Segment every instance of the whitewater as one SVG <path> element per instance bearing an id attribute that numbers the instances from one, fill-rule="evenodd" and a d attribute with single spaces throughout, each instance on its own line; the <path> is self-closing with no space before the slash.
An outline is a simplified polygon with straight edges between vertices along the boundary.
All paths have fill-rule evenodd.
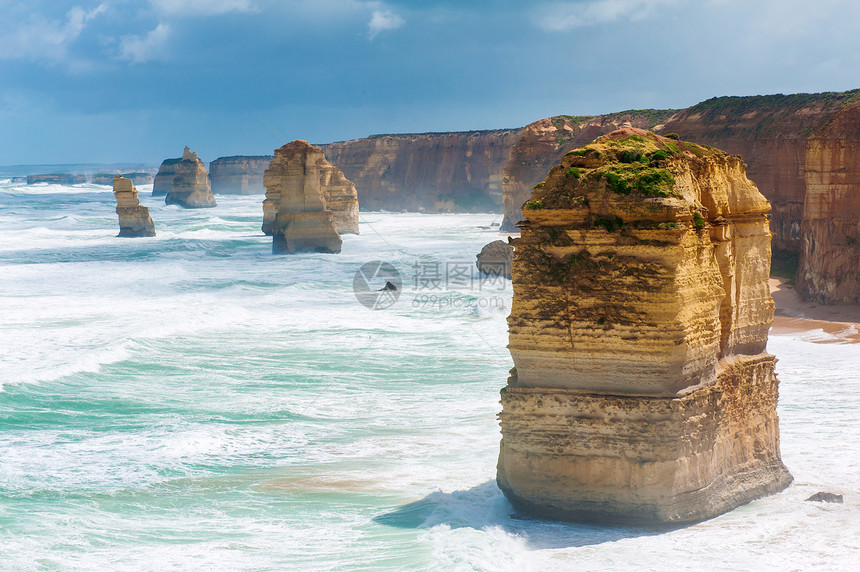
<path id="1" fill-rule="evenodd" d="M 480 279 L 473 258 L 483 245 L 498 238 L 499 214 L 438 215 L 362 212 L 359 236 L 345 235 L 342 254 L 271 255 L 271 239 L 260 232 L 262 196 L 217 196 L 218 207 L 187 211 L 150 196 L 151 186 L 140 186 L 141 203 L 149 207 L 158 232 L 155 238 L 119 239 L 114 195 L 106 185 L 24 185 L 0 180 L 0 570 L 648 570 L 855 569 L 860 557 L 860 347 L 820 331 L 771 335 L 767 349 L 779 358 L 781 455 L 796 481 L 785 491 L 697 525 L 669 530 L 589 526 L 530 519 L 516 514 L 495 485 L 500 390 L 513 364 L 506 349 L 511 282 Z M 390 263 L 403 278 L 398 300 L 388 308 L 372 310 L 359 303 L 353 292 L 356 271 L 374 260 Z M 818 490 L 844 494 L 845 504 L 804 502 Z"/>

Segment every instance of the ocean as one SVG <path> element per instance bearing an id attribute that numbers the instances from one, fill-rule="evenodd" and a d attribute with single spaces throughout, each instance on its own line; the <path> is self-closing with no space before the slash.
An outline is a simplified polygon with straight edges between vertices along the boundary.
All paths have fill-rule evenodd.
<path id="1" fill-rule="evenodd" d="M 360 236 L 345 235 L 342 254 L 271 255 L 271 239 L 260 232 L 262 196 L 218 196 L 216 209 L 185 210 L 149 196 L 151 186 L 140 186 L 142 204 L 149 206 L 158 233 L 155 238 L 119 239 L 114 196 L 106 185 L 23 185 L 0 182 L 0 570 L 753 570 L 856 569 L 860 550 L 860 347 L 821 330 L 771 336 L 768 347 L 779 359 L 782 456 L 796 480 L 787 490 L 697 525 L 670 530 L 598 527 L 530 519 L 516 514 L 495 485 L 500 391 L 513 364 L 507 351 L 506 319 L 512 295 L 509 281 L 479 278 L 474 269 L 474 255 L 497 235 L 501 215 L 361 213 Z M 401 281 L 398 300 L 380 298 L 377 310 L 358 302 L 354 289 L 378 289 L 356 278 L 358 271 L 379 268 L 380 261 L 394 267 Z M 845 504 L 804 502 L 818 490 L 844 494 Z"/>

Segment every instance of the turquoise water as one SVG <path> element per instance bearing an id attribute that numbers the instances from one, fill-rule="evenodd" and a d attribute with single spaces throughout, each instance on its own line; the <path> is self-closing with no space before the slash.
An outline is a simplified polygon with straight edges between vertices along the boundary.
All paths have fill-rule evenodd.
<path id="1" fill-rule="evenodd" d="M 859 349 L 820 333 L 773 336 L 769 347 L 780 359 L 783 458 L 798 480 L 786 491 L 702 524 L 669 532 L 580 526 L 516 518 L 493 482 L 498 444 L 498 394 L 510 367 L 505 320 L 511 297 L 510 283 L 480 283 L 471 269 L 476 251 L 499 236 L 488 227 L 501 216 L 361 213 L 361 236 L 346 236 L 340 255 L 271 256 L 270 239 L 259 233 L 262 197 L 218 197 L 218 208 L 189 211 L 167 206 L 141 189 L 142 202 L 150 207 L 158 237 L 120 240 L 110 188 L 95 185 L 30 187 L 0 183 L 0 570 L 355 569 L 503 570 L 650 569 L 847 568 L 860 558 L 860 476 Z M 356 302 L 352 279 L 363 262 L 390 261 L 404 278 L 402 293 L 394 307 L 373 311 Z M 844 493 L 844 506 L 802 502 L 818 489 Z M 439 289 L 429 289 L 430 269 L 443 275 Z M 467 278 L 453 271 L 469 265 Z"/>

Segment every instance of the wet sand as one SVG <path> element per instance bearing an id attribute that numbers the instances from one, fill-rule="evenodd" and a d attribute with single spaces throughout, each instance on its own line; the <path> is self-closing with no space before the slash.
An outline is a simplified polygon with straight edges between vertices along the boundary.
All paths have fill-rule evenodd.
<path id="1" fill-rule="evenodd" d="M 860 343 L 860 305 L 826 305 L 804 302 L 793 288 L 786 280 L 778 278 L 770 278 L 769 284 L 776 307 L 774 322 L 771 330 L 771 334 L 783 334 L 819 330 L 828 335 L 819 340 L 810 340 L 819 343 Z"/>

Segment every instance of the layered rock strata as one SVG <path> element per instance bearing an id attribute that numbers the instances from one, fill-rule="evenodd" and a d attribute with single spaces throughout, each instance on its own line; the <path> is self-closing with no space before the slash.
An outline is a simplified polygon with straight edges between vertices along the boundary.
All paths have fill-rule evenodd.
<path id="1" fill-rule="evenodd" d="M 263 220 L 262 231 L 268 235 L 273 235 L 273 228 L 283 190 L 280 178 L 287 160 L 295 160 L 303 165 L 305 176 L 308 180 L 307 185 L 319 189 L 323 196 L 326 210 L 332 213 L 335 231 L 339 234 L 359 234 L 358 218 L 359 204 L 355 185 L 336 167 L 327 161 L 321 150 L 303 141 L 297 140 L 281 148 L 289 151 L 292 155 L 288 158 L 283 154 L 279 160 L 277 153 L 265 175 L 266 197 L 263 203 Z M 302 157 L 293 159 L 294 155 Z"/>
<path id="2" fill-rule="evenodd" d="M 209 174 L 212 191 L 216 194 L 265 194 L 263 179 L 264 173 L 272 159 L 272 156 L 232 156 L 230 157 L 221 157 L 209 163 Z"/>
<path id="3" fill-rule="evenodd" d="M 150 216 L 148 208 L 139 204 L 138 192 L 132 180 L 116 174 L 112 181 L 114 194 L 117 201 L 116 211 L 118 216 L 120 231 L 118 237 L 138 237 L 155 236 L 155 226 Z"/>
<path id="4" fill-rule="evenodd" d="M 176 173 L 176 165 L 183 159 L 181 158 L 173 158 L 165 159 L 160 166 L 154 178 L 153 185 L 152 196 L 165 196 L 170 192 L 173 180 Z"/>
<path id="5" fill-rule="evenodd" d="M 197 153 L 191 151 L 186 145 L 182 158 L 173 167 L 173 176 L 169 192 L 165 198 L 165 205 L 175 204 L 185 208 L 207 208 L 216 206 L 216 202 L 211 190 L 204 163 L 198 158 Z"/>
<path id="6" fill-rule="evenodd" d="M 336 205 L 342 210 L 336 215 L 328 208 L 325 188 L 323 184 L 337 178 L 332 175 L 332 166 L 326 161 L 322 152 L 305 141 L 297 140 L 278 148 L 263 179 L 267 190 L 264 205 L 264 215 L 274 212 L 274 218 L 271 222 L 271 233 L 273 237 L 273 254 L 304 252 L 336 253 L 341 251 L 342 240 L 338 234 L 336 221 L 357 232 L 357 198 L 353 199 L 356 204 L 347 206 L 345 200 Z M 341 186 L 337 189 L 338 197 L 343 198 L 347 191 Z M 354 226 L 346 213 L 354 214 Z"/>
<path id="7" fill-rule="evenodd" d="M 773 205 L 771 226 L 774 250 L 784 258 L 793 259 L 797 267 L 796 276 L 799 291 L 806 299 L 830 304 L 860 302 L 860 272 L 857 222 L 860 211 L 856 197 L 860 196 L 860 173 L 858 169 L 857 148 L 860 141 L 860 89 L 841 93 L 832 93 L 713 98 L 680 112 L 665 124 L 661 133 L 675 133 L 686 139 L 716 146 L 729 152 L 741 154 L 749 165 L 748 174 Z M 784 271 L 793 271 L 789 264 Z"/>
<path id="8" fill-rule="evenodd" d="M 320 145 L 328 160 L 340 169 L 361 190 L 361 205 L 363 209 L 376 210 L 435 212 L 498 212 L 502 202 L 502 170 L 509 157 L 511 147 L 518 137 L 519 129 L 502 129 L 498 130 L 437 133 L 377 135 L 366 138 Z"/>
<path id="9" fill-rule="evenodd" d="M 596 117 L 557 116 L 539 120 L 523 128 L 511 150 L 509 159 L 504 165 L 502 182 L 504 218 L 501 227 L 502 232 L 515 232 L 515 225 L 522 217 L 521 205 L 530 197 L 533 185 L 544 179 L 551 168 L 558 163 L 566 152 L 585 144 L 600 136 L 623 127 L 655 128 L 671 116 L 676 110 L 648 110 L 627 111 Z"/>
<path id="10" fill-rule="evenodd" d="M 541 515 L 566 519 L 621 523 L 680 523 L 706 519 L 789 485 L 791 476 L 780 460 L 775 359 L 764 350 L 774 310 L 767 283 L 770 259 L 769 203 L 746 176 L 742 160 L 711 148 L 665 138 L 637 129 L 622 129 L 567 154 L 525 203 L 521 238 L 514 241 L 513 304 L 509 320 L 511 352 L 515 366 L 502 394 L 501 441 L 497 483 L 517 507 Z"/>

